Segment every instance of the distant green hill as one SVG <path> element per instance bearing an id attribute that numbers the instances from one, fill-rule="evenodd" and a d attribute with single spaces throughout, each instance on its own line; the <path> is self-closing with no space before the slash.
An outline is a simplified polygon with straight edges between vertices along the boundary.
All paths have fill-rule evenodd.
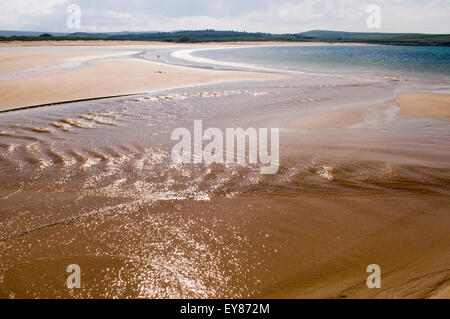
<path id="1" fill-rule="evenodd" d="M 359 40 L 364 39 L 368 40 L 373 39 L 378 39 L 385 38 L 394 37 L 398 36 L 411 35 L 415 36 L 420 34 L 406 33 L 379 33 L 371 32 L 373 33 L 365 32 L 354 32 L 336 31 L 314 30 L 306 32 L 300 34 L 311 37 L 325 39 L 335 39 L 339 38 L 348 39 Z"/>
<path id="2" fill-rule="evenodd" d="M 208 42 L 263 41 L 313 42 L 321 41 L 335 43 L 347 42 L 398 45 L 417 45 L 440 46 L 450 46 L 450 34 L 434 34 L 400 33 L 368 33 L 315 30 L 302 33 L 292 34 L 251 33 L 247 32 L 206 30 L 196 30 L 194 31 L 158 32 L 124 32 L 102 33 L 91 33 L 79 32 L 67 34 L 57 33 L 30 32 L 10 31 L 0 31 L 0 41 L 23 40 L 21 41 L 52 40 L 123 40 L 146 41 L 160 41 L 185 43 Z"/>
<path id="3" fill-rule="evenodd" d="M 1 31 L 0 29 L 0 37 L 9 37 L 13 36 L 30 37 L 37 37 L 42 34 L 47 33 L 45 34 L 50 34 L 53 36 L 63 36 L 67 35 L 67 33 L 63 33 L 45 32 L 23 31 Z"/>
<path id="4" fill-rule="evenodd" d="M 450 34 L 430 34 L 408 33 L 370 33 L 352 32 L 330 31 L 315 30 L 301 33 L 301 35 L 313 38 L 316 40 L 335 42 L 357 42 L 374 43 L 398 45 L 429 45 L 450 46 Z"/>

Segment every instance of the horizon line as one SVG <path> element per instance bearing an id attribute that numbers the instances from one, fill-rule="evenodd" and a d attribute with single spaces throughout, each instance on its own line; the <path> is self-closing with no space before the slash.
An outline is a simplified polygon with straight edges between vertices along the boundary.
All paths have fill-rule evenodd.
<path id="1" fill-rule="evenodd" d="M 223 30 L 206 28 L 204 29 L 185 29 L 166 31 L 145 30 L 141 31 L 132 31 L 128 30 L 114 31 L 56 31 L 16 30 L 12 30 L 0 29 L 0 32 L 19 32 L 42 33 L 50 33 L 70 34 L 79 33 L 96 34 L 119 33 L 169 33 L 184 32 L 207 31 L 226 32 L 249 33 L 256 33 L 276 35 L 302 34 L 310 32 L 335 32 L 348 33 L 383 34 L 400 34 L 441 35 L 450 35 L 450 33 L 433 33 L 411 32 L 392 32 L 370 31 L 350 31 L 340 30 L 318 29 L 314 29 L 306 31 L 300 32 L 286 32 L 282 33 L 270 32 L 257 31 Z"/>

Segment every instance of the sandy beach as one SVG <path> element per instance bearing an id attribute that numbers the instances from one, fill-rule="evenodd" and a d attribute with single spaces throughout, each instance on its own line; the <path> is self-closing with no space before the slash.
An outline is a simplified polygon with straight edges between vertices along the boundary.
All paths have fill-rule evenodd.
<path id="1" fill-rule="evenodd" d="M 52 47 L 46 42 L 0 44 L 0 110 L 4 111 L 37 105 L 133 94 L 138 96 L 112 98 L 0 113 L 0 298 L 418 298 L 450 298 L 450 237 L 448 231 L 450 224 L 450 152 L 448 134 L 450 114 L 450 95 L 428 84 L 403 82 L 383 77 L 329 76 L 218 70 L 165 64 L 143 59 L 136 55 L 146 49 L 178 46 L 159 43 L 83 42 L 83 49 L 72 47 L 73 42 L 59 42 Z M 175 127 L 189 127 L 200 118 L 206 127 L 280 127 L 280 169 L 276 175 L 263 176 L 251 165 L 175 165 L 170 158 L 171 143 L 170 134 Z M 83 270 L 83 289 L 67 290 L 64 285 L 67 264 L 79 264 Z M 382 289 L 368 289 L 366 266 L 379 264 L 383 270 Z M 431 92 L 413 91 L 418 87 Z"/>

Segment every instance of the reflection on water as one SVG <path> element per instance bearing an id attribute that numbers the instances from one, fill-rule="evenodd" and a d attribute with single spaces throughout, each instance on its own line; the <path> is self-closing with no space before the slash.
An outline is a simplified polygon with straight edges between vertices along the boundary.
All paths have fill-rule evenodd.
<path id="1" fill-rule="evenodd" d="M 224 85 L 179 90 L 134 98 L 124 98 L 71 104 L 3 114 L 0 120 L 0 196 L 2 200 L 0 220 L 0 286 L 6 287 L 0 294 L 11 297 L 73 296 L 98 297 L 240 297 L 270 294 L 286 276 L 297 272 L 278 273 L 279 264 L 271 259 L 292 249 L 291 243 L 305 235 L 292 233 L 278 216 L 282 210 L 294 222 L 298 206 L 310 213 L 327 211 L 327 205 L 343 212 L 358 206 L 342 201 L 331 202 L 329 196 L 408 196 L 408 200 L 426 202 L 431 198 L 442 198 L 441 209 L 447 208 L 450 185 L 448 126 L 429 127 L 416 120 L 394 122 L 392 117 L 383 116 L 377 127 L 360 125 L 353 128 L 314 130 L 282 129 L 279 173 L 272 176 L 259 175 L 259 165 L 185 165 L 171 163 L 171 131 L 177 127 L 191 128 L 195 119 L 202 119 L 210 127 L 281 127 L 294 118 L 332 107 L 337 103 L 350 104 L 349 96 L 379 98 L 381 92 L 390 97 L 389 80 L 374 86 L 338 82 L 329 84 L 316 81 L 300 86 L 293 82 L 234 85 Z M 81 291 L 64 291 L 65 266 L 77 262 L 85 271 L 86 287 Z M 416 209 L 416 205 L 396 201 L 395 208 L 403 212 Z M 359 211 L 370 210 L 382 205 L 374 202 Z M 260 221 L 255 220 L 254 205 L 259 205 Z M 297 201 L 283 208 L 286 200 Z"/>

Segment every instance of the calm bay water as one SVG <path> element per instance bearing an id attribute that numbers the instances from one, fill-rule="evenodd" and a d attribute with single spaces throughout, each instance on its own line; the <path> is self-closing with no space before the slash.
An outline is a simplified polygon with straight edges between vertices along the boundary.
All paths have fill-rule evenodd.
<path id="1" fill-rule="evenodd" d="M 412 76 L 427 75 L 444 79 L 450 77 L 450 47 L 415 47 L 393 46 L 332 46 L 284 46 L 244 48 L 226 49 L 203 50 L 192 53 L 195 57 L 208 58 L 214 60 L 243 63 L 251 65 L 311 72 L 316 71 L 336 73 L 347 72 L 366 72 L 380 74 L 389 74 L 396 73 L 400 75 Z"/>

